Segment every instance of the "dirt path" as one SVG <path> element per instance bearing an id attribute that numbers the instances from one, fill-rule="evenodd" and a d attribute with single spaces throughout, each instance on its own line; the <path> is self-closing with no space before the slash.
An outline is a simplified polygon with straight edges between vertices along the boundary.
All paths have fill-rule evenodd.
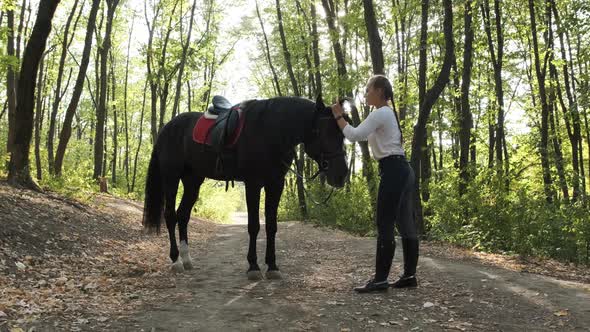
<path id="1" fill-rule="evenodd" d="M 421 258 L 419 269 L 421 285 L 418 289 L 363 295 L 356 294 L 350 289 L 370 275 L 375 241 L 369 238 L 358 238 L 336 231 L 318 228 L 298 223 L 280 223 L 277 240 L 278 262 L 284 275 L 284 280 L 250 282 L 245 278 L 247 233 L 243 215 L 236 215 L 237 224 L 220 226 L 219 231 L 204 250 L 190 252 L 198 268 L 179 277 L 175 288 L 165 289 L 167 300 L 142 309 L 140 314 L 114 323 L 109 328 L 154 331 L 191 331 L 270 330 L 274 331 L 323 330 L 345 331 L 350 330 L 461 330 L 470 331 L 493 330 L 590 330 L 590 285 L 557 280 L 552 278 L 426 256 Z M 264 253 L 264 227 L 261 228 L 258 252 Z M 401 253 L 397 253 L 394 264 L 394 273 L 399 272 Z"/>
<path id="2" fill-rule="evenodd" d="M 510 261 L 490 262 L 498 257 L 484 256 L 430 243 L 423 243 L 419 269 L 420 288 L 412 290 L 390 291 L 380 294 L 357 294 L 351 289 L 373 274 L 374 239 L 355 237 L 342 232 L 295 222 L 279 223 L 277 238 L 277 259 L 284 278 L 278 281 L 248 281 L 245 274 L 248 237 L 245 214 L 235 214 L 235 224 L 219 225 L 193 219 L 189 227 L 191 253 L 196 269 L 179 275 L 169 273 L 167 233 L 157 236 L 143 234 L 141 227 L 142 204 L 103 195 L 95 197 L 89 205 L 50 195 L 14 189 L 0 184 L 0 331 L 232 331 L 253 330 L 276 331 L 363 331 L 368 330 L 427 331 L 455 330 L 474 331 L 530 331 L 575 330 L 590 331 L 590 289 L 588 269 L 555 262 L 530 264 L 524 263 L 520 269 L 540 270 L 547 275 L 558 275 L 560 279 L 516 271 Z M 262 225 L 258 243 L 259 262 L 264 268 L 265 233 Z M 400 271 L 401 251 L 395 257 L 392 278 Z"/>

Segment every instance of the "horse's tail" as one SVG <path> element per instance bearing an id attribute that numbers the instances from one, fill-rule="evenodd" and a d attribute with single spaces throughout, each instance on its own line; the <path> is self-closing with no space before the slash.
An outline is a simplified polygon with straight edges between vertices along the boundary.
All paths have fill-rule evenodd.
<path id="1" fill-rule="evenodd" d="M 163 219 L 163 208 L 165 199 L 164 197 L 162 176 L 160 170 L 159 160 L 156 147 L 154 147 L 150 161 L 146 179 L 143 220 L 142 222 L 144 227 L 150 232 L 154 232 L 159 233 L 162 219 Z"/>

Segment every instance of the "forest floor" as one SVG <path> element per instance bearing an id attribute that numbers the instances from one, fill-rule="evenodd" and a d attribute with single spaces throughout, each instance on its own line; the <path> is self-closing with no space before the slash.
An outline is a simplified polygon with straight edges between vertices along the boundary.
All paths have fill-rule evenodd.
<path id="1" fill-rule="evenodd" d="M 431 331 L 450 330 L 471 331 L 590 330 L 590 269 L 554 261 L 478 253 L 437 243 L 422 242 L 419 269 L 420 288 L 408 290 L 392 290 L 378 294 L 357 294 L 351 289 L 371 276 L 374 257 L 374 239 L 357 237 L 336 230 L 295 222 L 280 223 L 277 238 L 277 260 L 283 274 L 283 280 L 248 281 L 245 274 L 248 233 L 244 214 L 235 214 L 235 224 L 216 224 L 194 218 L 189 226 L 190 251 L 196 269 L 180 274 L 171 274 L 168 259 L 168 242 L 165 230 L 160 236 L 144 234 L 141 227 L 142 204 L 99 194 L 83 203 L 50 193 L 39 193 L 12 188 L 0 182 L 0 331 L 166 331 L 216 331 L 239 330 L 306 331 L 422 330 Z M 262 226 L 258 241 L 259 263 L 264 263 L 265 234 Z M 400 271 L 401 251 L 397 251 L 391 278 Z"/>

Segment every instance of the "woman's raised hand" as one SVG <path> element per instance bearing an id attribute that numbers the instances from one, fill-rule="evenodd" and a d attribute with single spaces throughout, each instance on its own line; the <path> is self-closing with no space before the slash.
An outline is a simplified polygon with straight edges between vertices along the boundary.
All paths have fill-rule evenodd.
<path id="1" fill-rule="evenodd" d="M 335 118 L 336 118 L 343 115 L 344 112 L 342 106 L 338 101 L 331 106 L 332 113 Z"/>

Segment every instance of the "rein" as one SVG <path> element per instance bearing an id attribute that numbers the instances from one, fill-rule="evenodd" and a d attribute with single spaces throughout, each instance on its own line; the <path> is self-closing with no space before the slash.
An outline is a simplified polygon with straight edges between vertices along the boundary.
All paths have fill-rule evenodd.
<path id="1" fill-rule="evenodd" d="M 320 202 L 316 201 L 310 193 L 305 187 L 305 184 L 303 187 L 306 197 L 308 197 L 315 205 L 319 206 L 326 205 L 328 201 L 329 201 L 333 194 L 336 189 L 333 186 L 327 197 L 325 198 Z M 290 165 L 285 162 L 282 163 L 288 168 L 289 172 L 290 171 L 298 177 L 305 181 L 310 181 L 315 179 L 324 169 L 322 168 L 318 169 L 318 170 L 311 178 L 307 179 L 301 174 L 295 170 L 292 169 Z"/>
<path id="2" fill-rule="evenodd" d="M 308 180 L 301 174 L 295 170 L 292 169 L 290 165 L 283 161 L 283 163 L 287 168 L 290 171 L 294 174 L 299 178 L 305 181 L 311 181 L 315 179 L 321 172 L 327 170 L 329 167 L 329 160 L 344 154 L 344 152 L 338 152 L 329 154 L 325 153 L 320 153 L 320 168 Z M 326 205 L 332 196 L 336 188 L 332 187 L 327 197 L 320 202 L 314 199 L 307 189 L 303 185 L 303 189 L 306 195 L 314 204 L 318 206 L 322 205 Z M 349 171 L 350 173 L 350 166 Z"/>

